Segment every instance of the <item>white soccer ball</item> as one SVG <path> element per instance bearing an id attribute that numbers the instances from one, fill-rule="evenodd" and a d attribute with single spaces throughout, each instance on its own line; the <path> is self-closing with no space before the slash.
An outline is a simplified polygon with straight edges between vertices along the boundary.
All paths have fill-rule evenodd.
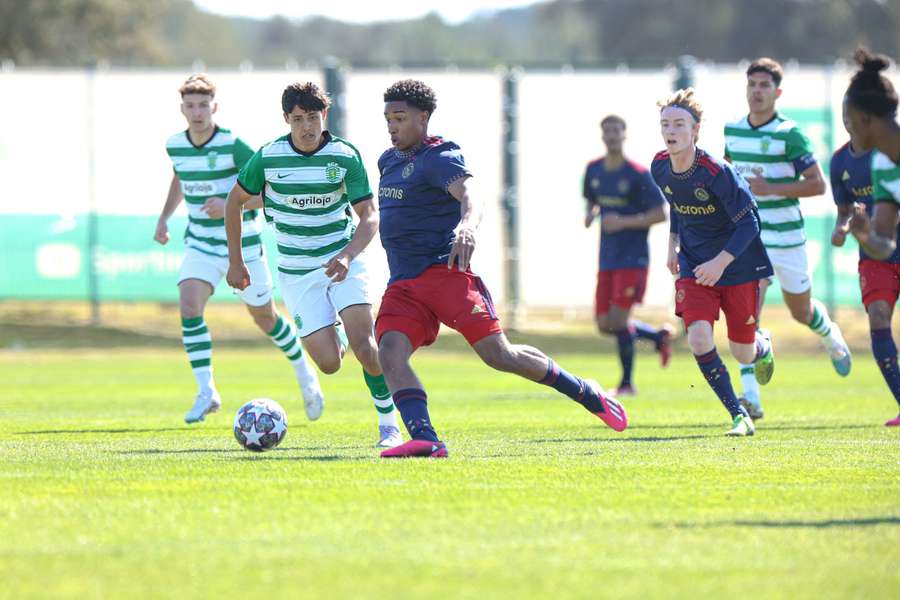
<path id="1" fill-rule="evenodd" d="M 287 416 L 285 411 L 276 401 L 266 398 L 257 398 L 246 403 L 237 412 L 234 422 L 234 436 L 244 449 L 260 452 L 270 450 L 276 447 L 286 437 L 287 427 Z"/>

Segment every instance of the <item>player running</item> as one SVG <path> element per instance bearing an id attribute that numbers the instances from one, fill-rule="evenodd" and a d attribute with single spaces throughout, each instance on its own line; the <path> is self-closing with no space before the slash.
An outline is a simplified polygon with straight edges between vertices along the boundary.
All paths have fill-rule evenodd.
<path id="1" fill-rule="evenodd" d="M 727 124 L 725 128 L 726 147 L 725 156 L 739 174 L 746 178 L 757 203 L 762 239 L 781 287 L 784 300 L 793 318 L 819 335 L 830 356 L 834 368 L 840 376 L 847 376 L 851 368 L 851 355 L 840 329 L 830 318 L 824 304 L 811 295 L 812 282 L 806 251 L 806 239 L 799 198 L 817 196 L 825 192 L 824 176 L 813 155 L 811 143 L 794 121 L 782 117 L 776 111 L 775 104 L 782 92 L 781 85 L 783 70 L 779 63 L 769 58 L 759 58 L 748 66 L 746 94 L 750 113 L 741 119 Z M 762 418 L 763 414 L 759 391 L 752 364 L 740 364 L 741 379 L 746 407 L 754 418 Z M 771 279 L 761 281 L 760 312 Z"/>
<path id="2" fill-rule="evenodd" d="M 896 401 L 900 404 L 900 372 L 897 349 L 891 333 L 891 319 L 900 289 L 900 252 L 897 248 L 898 210 L 900 203 L 900 126 L 897 122 L 898 95 L 891 81 L 880 72 L 889 66 L 889 59 L 860 47 L 855 56 L 860 68 L 854 76 L 845 94 L 843 105 L 843 119 L 851 140 L 852 147 L 860 152 L 873 151 L 870 166 L 871 188 L 871 203 L 856 202 L 849 228 L 860 243 L 860 252 L 872 258 L 860 262 L 861 285 L 870 323 L 872 351 L 881 372 Z M 900 415 L 886 422 L 885 426 L 900 426 Z M 842 224 L 839 217 L 840 232 L 836 226 L 836 234 L 847 232 L 846 221 Z"/>
<path id="3" fill-rule="evenodd" d="M 603 393 L 597 384 L 568 373 L 534 347 L 510 344 L 503 332 L 489 294 L 482 280 L 468 268 L 476 243 L 476 232 L 482 216 L 482 204 L 470 196 L 466 182 L 471 177 L 458 144 L 427 134 L 428 122 L 437 105 L 434 91 L 421 81 L 402 80 L 389 87 L 384 94 L 386 122 L 392 145 L 379 159 L 380 232 L 390 271 L 390 280 L 375 323 L 379 354 L 393 398 L 412 439 L 401 446 L 382 452 L 381 457 L 447 457 L 447 446 L 439 440 L 429 416 L 425 388 L 410 366 L 411 355 L 419 348 L 435 341 L 441 322 L 461 333 L 486 365 L 553 387 L 589 410 L 617 432 L 627 428 L 627 415 L 619 402 Z"/>
<path id="4" fill-rule="evenodd" d="M 601 232 L 598 275 L 595 296 L 596 322 L 599 332 L 616 336 L 622 374 L 618 387 L 610 391 L 613 396 L 636 395 L 636 389 L 632 381 L 635 338 L 651 341 L 659 353 L 662 366 L 667 366 L 671 355 L 672 326 L 665 323 L 659 330 L 631 318 L 633 306 L 642 302 L 647 281 L 649 257 L 647 238 L 650 225 L 665 221 L 664 198 L 646 168 L 627 159 L 623 154 L 626 124 L 620 116 L 610 115 L 601 120 L 602 138 L 607 150 L 606 155 L 589 163 L 584 177 L 583 194 L 587 202 L 584 224 L 588 228 L 599 214 Z"/>
<path id="5" fill-rule="evenodd" d="M 212 363 L 212 340 L 203 315 L 207 303 L 228 268 L 224 215 L 225 196 L 234 184 L 239 170 L 254 153 L 245 142 L 214 122 L 213 117 L 217 109 L 215 84 L 204 74 L 196 74 L 189 77 L 179 89 L 182 98 L 181 111 L 187 121 L 188 129 L 170 137 L 166 145 L 174 170 L 167 198 L 157 223 L 154 240 L 163 245 L 170 239 L 167 222 L 183 198 L 187 203 L 189 224 L 185 232 L 185 254 L 178 278 L 183 343 L 199 388 L 195 402 L 184 418 L 187 423 L 196 423 L 221 407 L 221 398 L 214 381 Z M 322 394 L 315 371 L 307 363 L 292 326 L 276 311 L 272 298 L 272 284 L 260 237 L 262 225 L 257 210 L 262 204 L 256 196 L 239 216 L 246 223 L 237 248 L 241 249 L 254 284 L 238 292 L 258 327 L 281 349 L 293 367 L 304 398 L 308 416 L 313 419 L 319 416 L 309 408 L 322 404 Z"/>
<path id="6" fill-rule="evenodd" d="M 282 96 L 283 117 L 291 132 L 265 145 L 244 165 L 226 203 L 225 218 L 229 247 L 228 283 L 241 290 L 253 285 L 253 278 L 236 243 L 242 235 L 241 208 L 257 194 L 264 195 L 264 214 L 276 232 L 279 260 L 278 269 L 283 295 L 307 352 L 326 375 L 339 371 L 347 344 L 336 321 L 339 315 L 352 349 L 363 368 L 363 375 L 379 416 L 379 447 L 394 447 L 402 443 L 394 405 L 383 376 L 374 337 L 367 262 L 363 253 L 378 230 L 378 213 L 359 152 L 353 145 L 323 129 L 331 99 L 314 83 L 288 85 Z M 354 226 L 353 211 L 360 219 Z"/>
<path id="7" fill-rule="evenodd" d="M 728 372 L 715 347 L 712 328 L 721 310 L 725 315 L 731 352 L 740 363 L 756 365 L 755 375 L 761 385 L 768 383 L 774 371 L 774 359 L 770 337 L 766 329 L 757 329 L 759 279 L 772 275 L 772 267 L 760 238 L 759 221 L 747 183 L 726 163 L 720 163 L 696 146 L 703 109 L 694 98 L 692 89 L 681 90 L 658 104 L 661 109 L 661 132 L 667 150 L 657 154 L 651 166 L 653 177 L 670 204 L 670 238 L 667 264 L 671 272 L 680 277 L 676 282 L 676 314 L 684 319 L 689 344 L 702 373 L 732 418 L 732 428 L 725 433 L 730 436 L 751 436 L 756 431 L 753 422 L 735 395 Z"/>

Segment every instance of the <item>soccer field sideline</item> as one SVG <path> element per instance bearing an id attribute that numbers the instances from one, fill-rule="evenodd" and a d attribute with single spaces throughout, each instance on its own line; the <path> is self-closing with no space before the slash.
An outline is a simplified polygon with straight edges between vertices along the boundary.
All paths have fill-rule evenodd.
<path id="1" fill-rule="evenodd" d="M 880 424 L 896 410 L 873 364 L 862 363 L 848 382 L 838 380 L 822 361 L 782 355 L 766 400 L 768 413 L 754 439 L 726 439 L 727 414 L 711 396 L 689 358 L 678 354 L 669 370 L 660 371 L 652 354 L 638 357 L 637 380 L 642 395 L 628 403 L 633 426 L 621 436 L 552 391 L 480 366 L 471 354 L 425 352 L 414 360 L 431 391 L 432 415 L 451 452 L 449 461 L 380 461 L 374 448 L 376 420 L 354 360 L 323 382 L 328 400 L 322 421 L 306 423 L 287 363 L 271 349 L 222 349 L 216 353 L 217 376 L 225 401 L 223 411 L 193 429 L 179 421 L 191 400 L 192 382 L 178 349 L 128 351 L 33 351 L 0 353 L 0 415 L 8 428 L 0 443 L 4 460 L 0 472 L 0 574 L 5 575 L 9 597 L 229 597 L 268 585 L 289 597 L 366 597 L 395 590 L 407 597 L 665 597 L 732 596 L 737 588 L 761 597 L 889 597 L 900 583 L 896 567 L 900 542 L 900 437 Z M 282 402 L 290 418 L 289 434 L 280 448 L 260 456 L 239 449 L 229 425 L 240 402 L 264 394 Z M 618 370 L 613 356 L 560 354 L 560 363 L 610 384 Z"/>

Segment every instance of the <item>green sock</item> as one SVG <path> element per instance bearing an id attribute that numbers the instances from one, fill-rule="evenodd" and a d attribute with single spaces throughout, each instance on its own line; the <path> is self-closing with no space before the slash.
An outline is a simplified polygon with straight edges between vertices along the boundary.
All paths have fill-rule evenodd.
<path id="1" fill-rule="evenodd" d="M 827 337 L 830 333 L 831 329 L 831 322 L 826 307 L 818 300 L 813 298 L 811 302 L 813 310 L 812 318 L 808 326 L 812 331 L 823 337 Z"/>
<path id="2" fill-rule="evenodd" d="M 208 390 L 214 386 L 212 379 L 211 352 L 212 340 L 202 315 L 197 317 L 187 318 L 182 318 L 182 334 L 183 344 L 200 391 Z"/>
<path id="3" fill-rule="evenodd" d="M 396 418 L 396 412 L 392 397 L 387 385 L 383 374 L 375 376 L 371 375 L 364 368 L 363 373 L 365 382 L 371 394 L 376 409 L 378 413 L 380 425 L 397 425 Z"/>

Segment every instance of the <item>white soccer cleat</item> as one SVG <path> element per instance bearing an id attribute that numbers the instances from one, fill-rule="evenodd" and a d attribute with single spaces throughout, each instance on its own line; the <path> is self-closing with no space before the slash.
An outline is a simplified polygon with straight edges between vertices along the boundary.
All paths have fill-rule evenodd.
<path id="1" fill-rule="evenodd" d="M 379 440 L 375 448 L 394 448 L 400 446 L 403 442 L 400 430 L 397 426 L 387 425 L 379 426 Z"/>
<path id="2" fill-rule="evenodd" d="M 740 414 L 733 419 L 733 428 L 725 432 L 726 436 L 736 437 L 753 436 L 755 432 L 755 427 L 750 417 Z"/>
<path id="3" fill-rule="evenodd" d="M 844 339 L 841 331 L 836 322 L 832 322 L 831 330 L 828 336 L 823 339 L 823 343 L 829 353 L 834 369 L 840 376 L 845 377 L 849 375 L 852 365 L 852 358 L 849 348 Z"/>
<path id="4" fill-rule="evenodd" d="M 324 407 L 324 395 L 319 384 L 317 379 L 301 386 L 305 411 L 307 416 L 310 421 L 315 421 L 321 417 Z"/>
<path id="5" fill-rule="evenodd" d="M 204 420 L 206 415 L 218 411 L 221 406 L 221 398 L 219 394 L 215 389 L 210 391 L 201 391 L 197 396 L 194 404 L 190 411 L 184 417 L 185 422 L 189 424 L 199 422 Z"/>

